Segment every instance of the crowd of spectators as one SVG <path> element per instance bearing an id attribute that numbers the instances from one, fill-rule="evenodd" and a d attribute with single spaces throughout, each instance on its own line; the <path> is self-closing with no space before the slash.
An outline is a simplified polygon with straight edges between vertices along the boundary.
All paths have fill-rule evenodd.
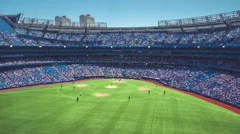
<path id="1" fill-rule="evenodd" d="M 9 79 L 7 77 L 4 73 L 0 73 L 0 88 L 9 88 L 17 86 Z"/>
<path id="2" fill-rule="evenodd" d="M 23 72 L 25 72 L 27 76 L 29 76 L 34 82 L 34 84 L 39 84 L 50 83 L 53 81 L 39 68 L 23 68 Z"/>
<path id="3" fill-rule="evenodd" d="M 72 81 L 76 77 L 92 77 L 96 76 L 109 77 L 123 77 L 140 79 L 143 78 L 152 78 L 157 79 L 161 82 L 173 87 L 188 91 L 194 92 L 200 94 L 240 107 L 240 78 L 239 74 L 233 74 L 225 72 L 215 71 L 206 70 L 197 68 L 177 67 L 168 66 L 154 67 L 148 67 L 150 68 L 142 67 L 134 67 L 120 66 L 118 67 L 106 66 L 82 64 L 72 64 L 68 65 L 57 65 L 53 66 L 33 67 L 28 68 L 5 71 L 0 73 L 0 89 L 7 88 L 38 84 L 59 82 L 68 81 Z"/>
<path id="4" fill-rule="evenodd" d="M 70 81 L 61 73 L 60 72 L 56 67 L 52 66 L 45 66 L 41 68 L 43 72 L 44 73 L 48 75 L 52 81 L 53 82 L 57 82 Z"/>
<path id="5" fill-rule="evenodd" d="M 16 28 L 14 32 L 0 32 L 0 39 L 1 45 L 31 46 L 76 46 L 103 46 L 126 47 L 146 47 L 151 46 L 160 47 L 164 46 L 165 47 L 194 47 L 198 46 L 203 47 L 212 47 L 231 46 L 235 46 L 233 47 L 239 46 L 240 38 L 240 28 L 234 28 L 230 30 L 225 30 L 210 32 L 212 31 L 206 32 L 178 33 L 153 32 L 123 32 L 101 33 L 64 33 L 45 32 L 39 31 L 32 31 L 34 30 L 27 31 L 23 29 Z"/>
<path id="6" fill-rule="evenodd" d="M 153 65 L 174 65 L 191 66 L 222 69 L 227 70 L 236 70 L 240 71 L 240 60 L 233 59 L 215 58 L 208 58 L 180 57 L 151 57 L 143 56 L 145 57 L 133 56 L 114 56 L 110 57 L 106 56 L 105 57 L 101 56 L 95 57 L 97 56 L 90 56 L 74 57 L 66 56 L 64 57 L 50 57 L 28 58 L 24 57 L 20 58 L 7 58 L 0 60 L 0 67 L 7 67 L 29 65 L 36 65 L 57 64 L 75 63 L 88 64 L 132 64 Z"/>
<path id="7" fill-rule="evenodd" d="M 34 84 L 34 81 L 28 76 L 22 71 L 24 70 L 18 69 L 17 70 L 13 70 L 7 71 L 4 72 L 5 76 L 13 83 L 14 83 L 14 85 L 18 87 L 19 86 L 26 85 L 30 85 Z"/>
<path id="8" fill-rule="evenodd" d="M 71 61 L 71 59 L 61 58 L 63 59 L 58 58 L 48 57 L 35 58 L 23 57 L 18 58 L 14 57 L 16 58 L 9 58 L 1 59 L 0 62 L 0 67 L 6 67 L 21 66 L 26 65 L 24 66 L 31 65 L 48 64 L 52 64 L 67 63 Z"/>

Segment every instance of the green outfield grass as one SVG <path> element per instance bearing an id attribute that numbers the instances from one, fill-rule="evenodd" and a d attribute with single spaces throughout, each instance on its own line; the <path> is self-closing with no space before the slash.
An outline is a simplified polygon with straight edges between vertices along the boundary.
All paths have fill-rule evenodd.
<path id="1" fill-rule="evenodd" d="M 208 102 L 164 87 L 158 87 L 151 83 L 134 80 L 124 80 L 120 83 L 113 79 L 104 79 L 98 80 L 81 81 L 73 83 L 64 83 L 61 89 L 61 84 L 49 85 L 4 92 L 0 92 L 0 134 L 84 134 L 99 133 L 103 134 L 112 133 L 124 134 L 127 133 L 131 134 L 134 133 L 138 134 L 142 133 L 151 134 L 149 133 L 160 134 L 240 134 L 240 115 Z M 93 95 L 97 93 L 105 93 L 106 97 L 97 97 Z M 140 92 L 139 88 L 145 88 L 152 90 L 148 95 L 148 90 Z M 117 88 L 106 88 L 112 83 Z M 79 102 L 76 102 L 76 97 L 79 97 Z M 132 98 L 128 102 L 128 96 Z M 166 95 L 163 94 L 165 89 Z M 77 88 L 74 90 L 74 85 Z"/>

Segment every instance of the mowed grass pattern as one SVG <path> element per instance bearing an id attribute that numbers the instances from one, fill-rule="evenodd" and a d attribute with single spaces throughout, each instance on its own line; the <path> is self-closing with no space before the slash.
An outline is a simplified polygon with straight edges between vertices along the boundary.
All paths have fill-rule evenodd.
<path id="1" fill-rule="evenodd" d="M 0 134 L 93 134 L 97 133 L 104 134 L 110 133 L 117 134 L 134 133 L 139 134 L 143 133 L 150 134 L 150 133 L 159 134 L 239 134 L 240 130 L 240 115 L 213 104 L 173 90 L 157 86 L 151 83 L 134 80 L 124 80 L 122 84 L 113 79 L 103 79 L 97 80 L 81 81 L 73 83 L 64 83 L 61 89 L 61 84 L 49 85 L 4 92 L 0 92 Z M 110 96 L 102 97 L 95 97 L 93 93 L 106 93 Z M 151 90 L 150 94 L 146 91 L 139 91 L 140 86 Z M 83 83 L 87 87 L 78 88 L 74 89 L 73 87 Z M 112 84 L 117 86 L 117 88 L 105 88 Z M 167 95 L 162 95 L 165 89 Z M 131 96 L 131 101 L 128 101 L 128 96 Z M 77 95 L 79 98 L 79 102 L 76 102 Z"/>

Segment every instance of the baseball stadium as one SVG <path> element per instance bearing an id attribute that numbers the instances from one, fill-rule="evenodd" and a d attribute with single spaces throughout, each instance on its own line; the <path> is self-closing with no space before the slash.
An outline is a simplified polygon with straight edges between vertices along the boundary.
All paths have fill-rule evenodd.
<path id="1" fill-rule="evenodd" d="M 0 14 L 0 134 L 106 134 L 110 133 L 117 134 L 240 134 L 240 10 L 226 12 L 220 12 L 216 14 L 174 19 L 156 21 L 158 25 L 152 26 L 127 27 L 109 27 L 106 22 L 71 21 L 65 16 L 61 17 L 57 16 L 53 19 L 42 19 L 35 17 L 25 17 L 24 13 L 8 14 Z M 87 17 L 95 20 L 88 14 L 80 16 L 82 20 Z"/>

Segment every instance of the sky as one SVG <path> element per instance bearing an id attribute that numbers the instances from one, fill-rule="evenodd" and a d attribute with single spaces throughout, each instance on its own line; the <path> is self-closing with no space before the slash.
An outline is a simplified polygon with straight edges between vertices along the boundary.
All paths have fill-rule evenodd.
<path id="1" fill-rule="evenodd" d="M 208 15 L 232 11 L 240 9 L 240 0 L 0 0 L 0 14 L 14 14 L 23 13 L 25 17 L 39 18 L 48 19 L 54 19 L 55 16 L 61 16 L 65 15 L 74 21 L 79 21 L 79 16 L 82 14 L 90 14 L 94 17 L 97 22 L 107 22 L 108 27 L 126 27 L 149 26 L 158 26 L 158 20 L 163 20 L 176 19 Z"/>

